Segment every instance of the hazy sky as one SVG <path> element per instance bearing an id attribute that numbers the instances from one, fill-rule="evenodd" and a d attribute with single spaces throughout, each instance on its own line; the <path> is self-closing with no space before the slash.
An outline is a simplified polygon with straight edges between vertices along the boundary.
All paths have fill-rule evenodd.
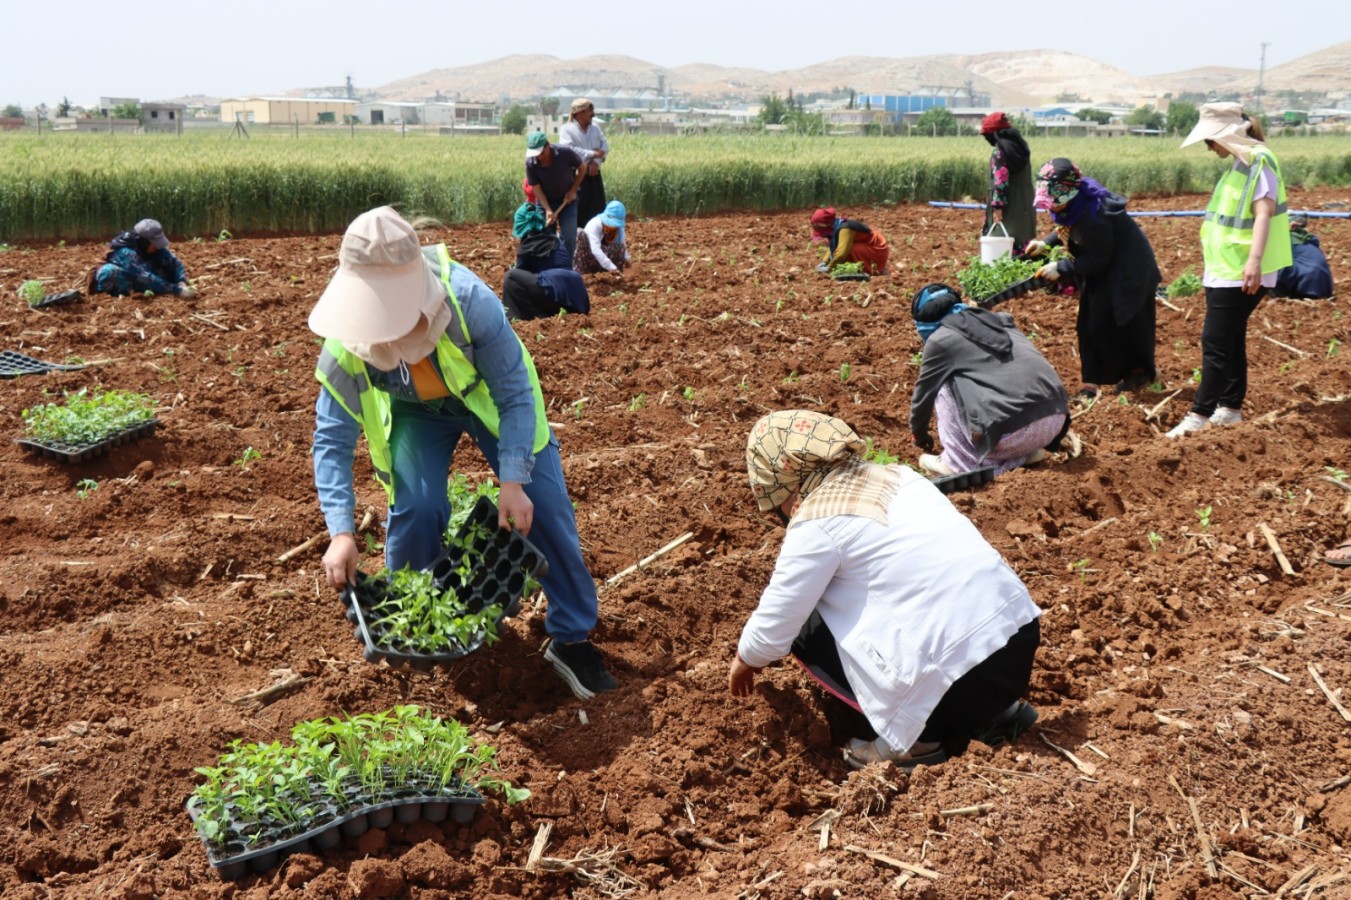
<path id="1" fill-rule="evenodd" d="M 371 88 L 427 70 L 482 62 L 513 54 L 543 53 L 563 58 L 605 53 L 624 54 L 669 68 L 697 62 L 782 71 L 852 55 L 899 57 L 933 54 L 1055 49 L 1083 54 L 1140 76 L 1211 65 L 1257 68 L 1265 40 L 1267 68 L 1351 39 L 1351 0 L 1325 0 L 1281 6 L 1255 0 L 1204 3 L 1199 0 L 1078 0 L 1072 3 L 1021 3 L 1008 0 L 950 0 L 944 3 L 886 2 L 877 3 L 709 0 L 554 3 L 372 0 L 177 0 L 126 5 L 88 0 L 4 0 L 3 32 L 9 36 L 0 55 L 0 104 L 55 105 L 65 95 L 78 104 L 93 103 L 102 95 L 154 100 L 196 94 L 229 97 L 343 83 L 349 73 L 358 88 Z"/>

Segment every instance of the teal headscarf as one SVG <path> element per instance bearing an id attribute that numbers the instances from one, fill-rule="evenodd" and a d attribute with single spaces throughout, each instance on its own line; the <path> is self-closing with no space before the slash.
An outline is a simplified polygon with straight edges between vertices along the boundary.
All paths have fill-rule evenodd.
<path id="1" fill-rule="evenodd" d="M 524 203 L 515 211 L 513 226 L 513 236 L 518 240 L 530 234 L 544 230 L 545 226 L 545 217 L 541 207 L 531 203 Z"/>

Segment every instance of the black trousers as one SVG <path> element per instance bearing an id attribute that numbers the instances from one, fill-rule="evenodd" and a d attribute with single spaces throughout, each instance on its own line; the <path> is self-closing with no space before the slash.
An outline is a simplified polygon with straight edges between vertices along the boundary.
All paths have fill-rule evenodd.
<path id="1" fill-rule="evenodd" d="M 1207 309 L 1202 331 L 1202 356 L 1201 381 L 1194 399 L 1192 411 L 1207 418 L 1220 406 L 1237 410 L 1241 409 L 1247 388 L 1246 333 L 1249 318 L 1268 291 L 1261 287 L 1256 294 L 1245 294 L 1240 287 L 1206 287 Z"/>
<path id="2" fill-rule="evenodd" d="M 952 684 L 930 716 L 918 740 L 929 742 L 963 741 L 981 732 L 992 719 L 1026 694 L 1035 654 L 1041 636 L 1038 617 L 1023 626 L 1006 644 Z M 837 643 L 819 613 L 813 612 L 792 645 L 791 653 L 806 670 L 833 694 L 857 710 L 857 698 L 845 675 Z M 866 725 L 857 736 L 869 739 L 877 735 Z"/>

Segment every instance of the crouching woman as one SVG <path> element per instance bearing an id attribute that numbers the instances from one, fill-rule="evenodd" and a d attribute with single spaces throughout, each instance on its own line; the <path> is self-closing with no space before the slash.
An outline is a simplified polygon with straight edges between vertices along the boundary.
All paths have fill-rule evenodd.
<path id="1" fill-rule="evenodd" d="M 1068 397 L 1063 383 L 1052 366 L 1015 327 L 1011 315 L 965 305 L 955 291 L 943 284 L 931 284 L 920 290 L 912 300 L 912 313 L 923 344 L 922 362 L 911 400 L 910 425 L 914 443 L 925 451 L 919 458 L 920 467 L 935 475 L 945 476 L 991 466 L 1000 474 L 1044 459 L 1046 449 L 1056 450 L 1069 427 Z M 935 411 L 942 454 L 937 456 L 929 427 Z"/>
<path id="2" fill-rule="evenodd" d="M 761 512 L 777 512 L 788 528 L 770 581 L 744 628 L 728 676 L 732 696 L 748 696 L 760 669 L 788 653 L 826 690 L 863 715 L 867 726 L 845 747 L 845 761 L 856 768 L 883 759 L 905 766 L 939 763 L 974 739 L 993 744 L 1018 736 L 1036 720 L 1036 711 L 1023 701 L 1040 635 L 1037 608 L 1023 584 L 971 523 L 925 478 L 901 465 L 881 466 L 863 460 L 865 444 L 844 421 L 809 410 L 774 411 L 755 423 L 747 443 L 747 463 L 751 488 Z"/>

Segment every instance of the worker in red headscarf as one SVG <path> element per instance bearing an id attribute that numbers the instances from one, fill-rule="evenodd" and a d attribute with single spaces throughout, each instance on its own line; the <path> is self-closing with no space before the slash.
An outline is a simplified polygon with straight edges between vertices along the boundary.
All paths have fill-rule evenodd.
<path id="1" fill-rule="evenodd" d="M 889 247 L 883 234 L 858 220 L 838 218 L 835 208 L 824 208 L 815 210 L 811 217 L 812 243 L 826 245 L 828 249 L 826 260 L 817 268 L 822 272 L 831 272 L 843 263 L 860 263 L 864 274 L 886 274 L 889 255 Z"/>
<path id="2" fill-rule="evenodd" d="M 1024 246 L 1037 237 L 1036 217 L 1033 205 L 1035 193 L 1030 165 L 1030 150 L 1025 140 L 1002 111 L 995 111 L 983 118 L 980 133 L 993 148 L 990 159 L 990 185 L 983 233 L 988 233 L 997 217 L 1010 237 L 1014 239 L 1014 255 L 1020 255 Z"/>

